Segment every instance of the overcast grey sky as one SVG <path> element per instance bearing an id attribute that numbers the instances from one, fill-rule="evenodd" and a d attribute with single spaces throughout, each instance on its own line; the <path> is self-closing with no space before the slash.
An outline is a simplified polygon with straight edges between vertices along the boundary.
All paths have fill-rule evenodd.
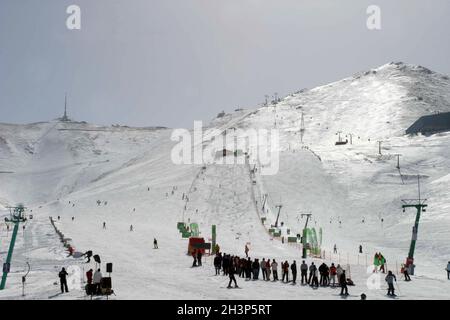
<path id="1" fill-rule="evenodd" d="M 284 95 L 302 88 L 312 88 L 391 61 L 402 61 L 425 66 L 441 73 L 450 74 L 450 0 L 369 0 L 65 0 L 0 0 L 0 122 L 25 123 L 53 119 L 61 114 L 64 102 L 64 92 L 68 91 L 70 114 L 73 118 L 99 124 L 158 125 L 173 127 L 192 127 L 194 120 L 209 120 L 222 110 L 231 111 L 238 107 L 253 107 L 264 100 L 264 95 L 276 92 Z M 366 28 L 366 9 L 371 3 L 381 7 L 382 30 L 371 31 Z M 81 30 L 67 30 L 66 25 L 66 9 L 71 3 L 81 7 Z"/>

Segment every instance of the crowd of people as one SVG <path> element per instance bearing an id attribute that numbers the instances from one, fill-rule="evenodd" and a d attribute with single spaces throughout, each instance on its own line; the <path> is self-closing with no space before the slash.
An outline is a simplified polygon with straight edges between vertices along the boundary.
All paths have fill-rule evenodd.
<path id="1" fill-rule="evenodd" d="M 260 275 L 263 281 L 270 281 L 274 282 L 279 281 L 286 283 L 297 284 L 297 277 L 300 272 L 300 281 L 301 285 L 308 285 L 314 289 L 321 287 L 341 287 L 341 295 L 348 296 L 348 285 L 353 285 L 353 282 L 348 278 L 344 269 L 338 263 L 337 267 L 333 262 L 329 267 L 324 261 L 318 268 L 313 261 L 308 265 L 304 259 L 299 267 L 294 259 L 290 264 L 287 260 L 283 262 L 277 262 L 276 259 L 252 259 L 249 257 L 241 257 L 219 252 L 214 259 L 215 274 L 229 277 L 228 289 L 234 283 L 234 287 L 238 287 L 237 281 L 235 275 L 248 281 L 253 280 L 260 280 Z M 281 281 L 279 277 L 279 270 L 281 274 Z M 249 250 L 245 250 L 246 256 Z"/>

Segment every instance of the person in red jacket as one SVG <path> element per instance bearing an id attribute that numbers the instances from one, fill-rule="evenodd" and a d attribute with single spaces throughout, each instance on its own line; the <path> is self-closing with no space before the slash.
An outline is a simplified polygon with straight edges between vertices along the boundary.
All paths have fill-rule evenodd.
<path id="1" fill-rule="evenodd" d="M 335 285 L 337 272 L 337 268 L 335 266 L 333 262 L 330 267 L 330 274 L 331 278 L 330 283 L 332 280 L 332 286 L 334 287 Z"/>
<path id="2" fill-rule="evenodd" d="M 88 285 L 92 284 L 93 276 L 93 270 L 91 269 L 87 272 L 86 273 L 87 281 Z"/>

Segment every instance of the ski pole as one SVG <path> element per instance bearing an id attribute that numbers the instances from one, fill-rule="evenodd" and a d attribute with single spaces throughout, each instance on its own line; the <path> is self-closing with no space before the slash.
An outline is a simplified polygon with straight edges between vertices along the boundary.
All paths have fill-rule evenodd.
<path id="1" fill-rule="evenodd" d="M 400 289 L 400 287 L 397 281 L 395 281 L 395 282 L 397 286 L 398 292 L 399 290 L 400 295 L 402 295 L 402 293 Z"/>

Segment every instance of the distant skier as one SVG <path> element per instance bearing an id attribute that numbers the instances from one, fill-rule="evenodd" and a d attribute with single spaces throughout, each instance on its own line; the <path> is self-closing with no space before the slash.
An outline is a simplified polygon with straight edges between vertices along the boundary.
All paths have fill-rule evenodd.
<path id="1" fill-rule="evenodd" d="M 337 254 L 337 247 L 335 243 L 334 246 L 333 250 L 334 254 Z"/>
<path id="2" fill-rule="evenodd" d="M 133 225 L 130 225 L 130 232 L 134 231 L 133 230 Z"/>
<path id="3" fill-rule="evenodd" d="M 58 221 L 60 220 L 60 216 L 57 217 Z"/>
<path id="4" fill-rule="evenodd" d="M 61 293 L 67 292 L 66 293 L 70 292 L 68 290 L 67 282 L 67 278 L 68 274 L 65 269 L 64 266 L 59 273 L 59 274 L 60 281 Z"/>
<path id="5" fill-rule="evenodd" d="M 349 295 L 348 293 L 347 282 L 345 270 L 343 270 L 341 276 L 340 274 L 339 282 L 341 287 L 341 291 L 340 295 Z"/>
<path id="6" fill-rule="evenodd" d="M 72 215 L 72 221 L 74 221 L 74 217 Z"/>
<path id="7" fill-rule="evenodd" d="M 448 280 L 450 280 L 450 260 L 447 265 L 447 268 L 446 268 Z"/>
<path id="8" fill-rule="evenodd" d="M 155 237 L 153 242 L 154 246 L 154 249 L 158 249 L 158 243 L 156 238 Z"/>
<path id="9" fill-rule="evenodd" d="M 391 272 L 393 271 L 389 271 L 387 276 L 386 276 L 385 280 L 388 284 L 388 291 L 387 295 L 390 296 L 397 296 L 395 295 L 394 280 L 396 283 L 396 276 Z"/>
<path id="10" fill-rule="evenodd" d="M 103 222 L 103 229 L 106 229 L 106 222 Z"/>
<path id="11" fill-rule="evenodd" d="M 301 266 L 300 265 L 301 275 L 301 283 L 302 285 L 308 283 L 307 278 L 308 265 L 306 264 L 304 260 L 303 259 Z"/>
<path id="12" fill-rule="evenodd" d="M 297 274 L 297 267 L 295 259 L 291 265 L 291 270 L 293 279 L 293 283 L 294 285 L 296 284 Z"/>
<path id="13" fill-rule="evenodd" d="M 359 253 L 362 254 L 363 253 L 363 249 L 362 245 L 359 245 Z"/>
<path id="14" fill-rule="evenodd" d="M 246 256 L 248 259 L 248 255 L 249 249 L 247 243 L 245 246 L 244 252 L 245 251 Z"/>

